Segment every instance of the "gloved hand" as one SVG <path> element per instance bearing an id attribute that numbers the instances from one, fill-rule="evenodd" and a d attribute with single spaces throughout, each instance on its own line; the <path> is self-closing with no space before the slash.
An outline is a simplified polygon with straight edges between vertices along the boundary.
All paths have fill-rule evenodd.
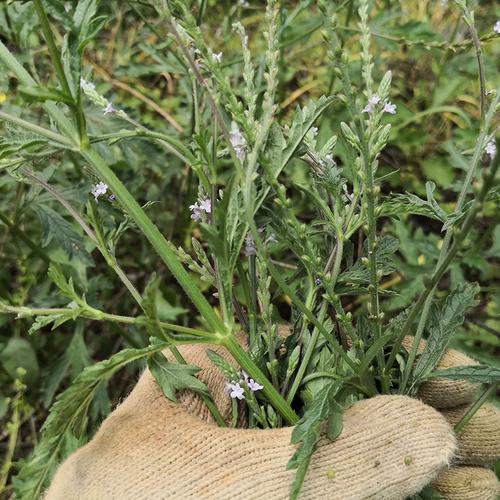
<path id="1" fill-rule="evenodd" d="M 58 470 L 46 495 L 46 500 L 177 499 L 286 499 L 295 473 L 285 467 L 295 448 L 290 442 L 292 427 L 268 430 L 222 428 L 215 425 L 206 407 L 197 395 L 186 391 L 179 395 L 180 405 L 166 399 L 150 373 L 146 370 L 128 397 L 104 422 L 95 437 L 85 446 L 69 457 Z M 477 387 L 462 381 L 432 380 L 422 386 L 422 400 L 440 409 L 441 413 L 420 401 L 404 396 L 380 396 L 354 403 L 345 411 L 342 435 L 335 441 L 322 440 L 311 461 L 301 493 L 303 499 L 402 499 L 417 492 L 437 479 L 435 485 L 447 500 L 497 500 L 499 485 L 493 472 L 479 466 L 494 461 L 500 454 L 500 412 L 490 404 L 482 407 L 456 439 L 449 422 L 456 423 L 474 397 Z M 205 355 L 205 345 L 184 346 L 182 352 L 188 362 L 203 368 L 199 376 L 209 387 L 222 414 L 229 420 L 231 401 L 224 389 L 224 377 Z M 439 368 L 471 363 L 470 358 L 450 349 L 442 358 Z M 222 348 L 214 348 L 221 354 L 229 358 Z"/>

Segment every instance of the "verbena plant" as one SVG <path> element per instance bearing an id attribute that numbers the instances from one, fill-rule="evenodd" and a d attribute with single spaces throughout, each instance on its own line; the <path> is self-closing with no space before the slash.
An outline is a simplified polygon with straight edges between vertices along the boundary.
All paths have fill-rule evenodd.
<path id="1" fill-rule="evenodd" d="M 495 113 L 499 107 L 499 88 L 489 92 L 485 85 L 485 70 L 473 16 L 463 0 L 455 2 L 467 26 L 477 55 L 480 93 L 480 133 L 468 151 L 451 150 L 451 161 L 464 170 L 464 178 L 452 211 L 443 209 L 435 198 L 433 182 L 426 183 L 426 199 L 413 194 L 380 194 L 379 160 L 391 133 L 390 117 L 398 112 L 391 100 L 391 72 L 375 77 L 368 0 L 358 1 L 360 68 L 351 61 L 337 29 L 337 12 L 342 8 L 321 0 L 315 5 L 322 21 L 324 44 L 339 91 L 309 102 L 289 116 L 279 114 L 278 94 L 284 18 L 276 0 L 266 2 L 266 52 L 252 55 L 244 25 L 235 22 L 234 29 L 241 42 L 241 77 L 235 86 L 224 63 L 224 54 L 213 50 L 205 41 L 196 12 L 181 1 L 151 2 L 149 15 L 161 18 L 169 33 L 168 46 L 185 75 L 192 105 L 193 127 L 191 135 L 153 130 L 114 105 L 96 88 L 83 61 L 85 48 L 107 21 L 98 14 L 98 0 L 82 0 L 65 11 L 62 0 L 33 0 L 57 82 L 44 81 L 36 73 L 36 64 L 25 66 L 0 42 L 0 60 L 18 83 L 18 89 L 36 104 L 20 112 L 0 112 L 8 134 L 1 143 L 0 169 L 17 180 L 49 194 L 83 228 L 85 240 L 54 210 L 46 206 L 38 212 L 50 238 L 60 243 L 67 256 L 90 260 L 90 251 L 99 252 L 138 306 L 136 315 L 117 315 L 96 307 L 74 275 L 53 261 L 48 272 L 64 300 L 62 307 L 30 307 L 2 300 L 0 311 L 33 318 L 30 334 L 80 318 L 138 327 L 150 337 L 149 347 L 125 349 L 83 370 L 53 404 L 38 445 L 14 481 L 20 498 L 38 498 L 71 439 L 82 437 L 90 404 L 104 383 L 123 366 L 144 358 L 167 398 L 176 401 L 176 390 L 189 389 L 199 393 L 219 425 L 226 426 L 206 386 L 196 378 L 197 367 L 186 363 L 177 346 L 194 343 L 223 345 L 241 368 L 239 372 L 213 350 L 207 353 L 228 378 L 228 396 L 234 399 L 232 425 L 239 421 L 238 412 L 247 411 L 249 427 L 269 428 L 296 424 L 291 440 L 300 445 L 287 466 L 298 470 L 290 497 L 297 498 L 324 422 L 331 440 L 342 431 L 342 409 L 352 401 L 381 394 L 416 394 L 421 383 L 433 377 L 456 378 L 489 384 L 480 401 L 493 391 L 500 378 L 500 369 L 485 364 L 435 371 L 436 365 L 479 294 L 479 284 L 463 282 L 451 290 L 445 300 L 435 301 L 435 291 L 459 254 L 478 216 L 498 201 Z M 141 205 L 111 167 L 108 146 L 131 139 L 151 140 L 190 168 L 197 178 L 197 193 L 189 208 L 198 230 L 190 251 L 176 247 L 150 219 L 151 204 Z M 384 309 L 384 298 L 392 294 L 381 282 L 395 271 L 398 239 L 384 232 L 380 219 L 406 220 L 408 214 L 428 218 L 442 226 L 443 238 L 435 268 L 417 284 L 418 293 L 412 305 L 396 316 Z M 187 325 L 164 322 L 158 313 L 158 277 L 140 291 L 121 266 L 117 254 L 122 236 L 132 228 L 144 234 L 200 314 Z M 70 198 L 47 181 L 47 172 L 39 168 L 68 157 L 93 186 L 83 211 L 75 209 Z M 319 141 L 318 125 L 328 108 L 342 109 L 347 117 L 336 134 Z M 291 306 L 290 333 L 282 337 L 276 299 L 284 294 Z M 107 132 L 93 126 L 92 119 L 96 106 L 115 120 Z M 283 173 L 297 158 L 307 166 L 307 180 L 299 181 Z M 296 205 L 297 193 L 314 208 L 311 218 Z M 246 333 L 248 349 L 244 349 L 234 336 L 239 330 Z M 350 312 L 354 297 L 367 298 L 366 305 Z M 160 352 L 168 348 L 177 361 L 171 363 Z M 424 334 L 428 341 L 421 355 L 416 351 Z M 63 38 L 51 25 L 49 17 L 62 28 Z M 402 340 L 413 334 L 411 346 L 404 349 Z"/>

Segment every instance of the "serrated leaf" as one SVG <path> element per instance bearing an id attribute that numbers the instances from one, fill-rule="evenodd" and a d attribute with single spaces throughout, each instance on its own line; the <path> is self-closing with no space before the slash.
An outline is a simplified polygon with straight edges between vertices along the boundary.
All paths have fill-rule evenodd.
<path id="1" fill-rule="evenodd" d="M 299 447 L 287 464 L 287 469 L 297 469 L 290 496 L 291 499 L 297 499 L 312 455 L 316 449 L 320 434 L 321 424 L 329 419 L 330 414 L 338 411 L 339 404 L 333 399 L 342 385 L 342 381 L 331 381 L 323 386 L 316 394 L 310 406 L 296 425 L 292 431 L 291 442 L 295 444 L 300 443 Z"/>
<path id="2" fill-rule="evenodd" d="M 160 280 L 154 273 L 151 279 L 150 279 L 145 288 L 143 295 L 143 299 L 141 305 L 146 314 L 149 318 L 153 320 L 157 320 L 157 307 L 156 302 L 157 296 Z"/>
<path id="3" fill-rule="evenodd" d="M 484 365 L 473 365 L 471 366 L 460 366 L 442 370 L 434 371 L 426 376 L 426 380 L 436 378 L 444 378 L 452 380 L 466 380 L 473 383 L 492 383 L 500 381 L 500 368 Z"/>
<path id="4" fill-rule="evenodd" d="M 290 355 L 288 362 L 287 371 L 286 370 L 287 376 L 288 376 L 292 374 L 295 370 L 297 366 L 299 359 L 300 359 L 301 347 L 300 345 L 296 345 Z"/>
<path id="5" fill-rule="evenodd" d="M 436 214 L 441 220 L 446 221 L 447 219 L 447 215 L 445 211 L 441 208 L 435 199 L 434 192 L 436 187 L 434 182 L 428 181 L 425 185 L 426 188 L 427 200 L 428 203 Z"/>
<path id="6" fill-rule="evenodd" d="M 385 216 L 399 216 L 412 214 L 413 215 L 422 215 L 437 220 L 441 220 L 438 216 L 425 200 L 423 200 L 417 196 L 412 194 L 407 193 L 405 194 L 394 194 L 389 199 L 385 199 L 380 206 L 380 215 Z"/>
<path id="7" fill-rule="evenodd" d="M 429 335 L 426 346 L 415 367 L 414 376 L 417 380 L 424 378 L 432 371 L 439 362 L 450 342 L 458 327 L 463 324 L 467 310 L 475 306 L 478 302 L 475 298 L 481 289 L 477 283 L 464 283 L 456 287 L 448 296 L 440 312 L 433 310 L 429 330 Z"/>
<path id="8" fill-rule="evenodd" d="M 212 350 L 207 349 L 206 353 L 209 358 L 223 373 L 226 379 L 230 381 L 237 381 L 240 377 L 237 371 L 231 366 L 229 362 L 216 352 Z"/>
<path id="9" fill-rule="evenodd" d="M 67 221 L 56 211 L 46 205 L 38 204 L 33 207 L 40 219 L 42 226 L 42 247 L 46 247 L 53 239 L 65 252 L 71 258 L 75 258 L 87 265 L 93 265 L 93 261 L 90 255 L 85 248 L 85 241 L 83 237 L 75 231 L 72 224 Z"/>
<path id="10" fill-rule="evenodd" d="M 131 362 L 151 355 L 166 348 L 168 344 L 164 343 L 142 349 L 126 349 L 105 360 L 84 369 L 71 386 L 58 396 L 42 428 L 42 436 L 33 453 L 22 467 L 19 473 L 13 480 L 16 496 L 25 500 L 37 500 L 41 498 L 43 489 L 49 479 L 59 459 L 59 454 L 67 432 L 72 432 L 78 439 L 82 433 L 83 429 L 82 423 L 94 396 L 99 387 L 121 368 Z"/>
<path id="11" fill-rule="evenodd" d="M 33 98 L 37 101 L 41 102 L 45 102 L 47 100 L 51 100 L 57 102 L 62 102 L 68 104 L 72 104 L 72 99 L 62 92 L 58 90 L 45 88 L 38 86 L 30 86 L 20 85 L 18 88 L 20 92 L 28 96 Z"/>
<path id="12" fill-rule="evenodd" d="M 62 294 L 71 299 L 77 301 L 79 297 L 74 288 L 73 282 L 71 278 L 67 281 L 61 269 L 57 264 L 51 263 L 48 270 L 47 274 L 49 278 L 53 281 L 60 290 Z"/>
<path id="13" fill-rule="evenodd" d="M 208 394 L 208 390 L 205 384 L 194 376 L 202 369 L 195 366 L 187 364 L 173 363 L 168 361 L 163 354 L 159 353 L 152 355 L 148 360 L 148 367 L 151 373 L 155 378 L 166 397 L 176 403 L 176 391 L 187 389 L 200 393 Z"/>

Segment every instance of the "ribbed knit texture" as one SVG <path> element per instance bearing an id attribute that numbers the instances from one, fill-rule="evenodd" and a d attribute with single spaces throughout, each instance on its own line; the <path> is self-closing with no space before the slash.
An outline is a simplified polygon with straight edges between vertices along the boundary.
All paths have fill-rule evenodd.
<path id="1" fill-rule="evenodd" d="M 459 434 L 459 448 L 456 456 L 456 460 L 463 464 L 470 465 L 482 465 L 494 463 L 500 455 L 500 410 L 496 407 L 490 404 L 484 404 L 472 418 L 469 423 Z M 462 406 L 454 409 L 444 410 L 443 414 L 448 421 L 454 426 L 459 422 L 468 409 L 468 406 Z"/>
<path id="2" fill-rule="evenodd" d="M 494 472 L 485 468 L 473 467 L 458 467 L 444 472 L 434 486 L 447 500 L 497 500 L 500 496 L 500 485 Z"/>
<path id="3" fill-rule="evenodd" d="M 291 428 L 268 430 L 226 429 L 215 426 L 212 418 L 199 396 L 186 391 L 179 393 L 179 405 L 167 400 L 147 370 L 130 395 L 105 421 L 93 440 L 70 457 L 59 469 L 46 496 L 46 500 L 98 500 L 215 499 L 220 500 L 287 499 L 295 471 L 286 471 L 286 464 L 296 448 L 290 443 Z M 401 499 L 418 492 L 444 471 L 437 482 L 447 500 L 477 498 L 478 484 L 485 475 L 485 469 L 460 467 L 446 470 L 456 451 L 455 436 L 443 415 L 420 401 L 403 396 L 379 396 L 353 404 L 345 411 L 343 433 L 333 442 L 323 439 L 312 459 L 301 495 L 303 499 L 373 500 Z M 473 456 L 476 463 L 486 463 L 500 446 L 499 422 L 491 424 L 491 412 L 482 410 L 459 436 L 461 461 L 467 463 Z M 204 346 L 186 346 L 181 349 L 187 360 L 203 369 L 199 376 L 210 388 L 216 403 L 226 419 L 230 418 L 231 400 L 223 389 L 225 380 L 206 355 Z M 471 475 L 469 496 L 453 496 L 447 493 L 449 473 Z M 449 399 L 442 386 L 428 382 L 429 397 L 438 402 Z M 466 407 L 446 412 L 451 421 L 459 419 Z M 493 491 L 497 485 L 490 476 L 486 491 Z M 458 494 L 467 495 L 468 482 L 464 481 Z M 466 402 L 471 403 L 475 389 L 468 391 Z M 221 347 L 213 348 L 230 360 Z"/>
<path id="4" fill-rule="evenodd" d="M 210 499 L 286 499 L 295 472 L 286 470 L 286 464 L 295 450 L 290 441 L 291 428 L 268 430 L 225 429 L 205 423 L 182 408 L 166 400 L 150 374 L 146 372 L 125 402 L 107 419 L 94 439 L 66 461 L 59 470 L 47 495 L 47 500 L 83 500 L 187 498 Z M 343 500 L 364 498 L 385 499 L 399 499 L 419 491 L 449 463 L 455 449 L 455 440 L 448 424 L 442 416 L 424 404 L 403 396 L 381 396 L 353 404 L 346 412 L 343 434 L 334 442 L 323 440 L 312 460 L 301 498 L 319 499 L 326 498 Z"/>

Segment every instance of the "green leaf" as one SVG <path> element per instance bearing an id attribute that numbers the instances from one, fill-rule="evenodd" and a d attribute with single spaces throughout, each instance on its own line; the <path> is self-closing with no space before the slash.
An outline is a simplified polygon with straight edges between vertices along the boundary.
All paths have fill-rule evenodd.
<path id="1" fill-rule="evenodd" d="M 413 215 L 422 215 L 437 220 L 441 220 L 439 217 L 429 205 L 426 201 L 413 194 L 405 193 L 407 194 L 394 194 L 389 198 L 384 200 L 380 207 L 380 216 L 399 216 L 412 214 Z"/>
<path id="2" fill-rule="evenodd" d="M 382 350 L 387 343 L 394 338 L 394 333 L 389 333 L 382 336 L 375 340 L 365 353 L 363 357 L 361 358 L 358 372 L 360 376 L 368 369 L 370 363 L 380 350 Z"/>
<path id="3" fill-rule="evenodd" d="M 74 288 L 73 281 L 71 277 L 68 282 L 65 277 L 62 271 L 58 265 L 51 263 L 48 270 L 47 275 L 56 285 L 65 296 L 75 301 L 79 301 L 79 297 Z"/>
<path id="4" fill-rule="evenodd" d="M 31 345 L 26 339 L 13 337 L 9 339 L 5 348 L 0 353 L 0 364 L 3 368 L 13 380 L 19 378 L 17 371 L 19 367 L 25 370 L 25 374 L 22 378 L 23 382 L 29 386 L 37 380 L 39 372 L 39 366 L 35 352 Z"/>
<path id="5" fill-rule="evenodd" d="M 154 274 L 150 280 L 147 284 L 144 291 L 143 295 L 143 299 L 141 305 L 144 311 L 149 318 L 153 320 L 158 320 L 157 313 L 157 305 L 156 303 L 158 290 L 160 282 L 160 278 Z"/>
<path id="6" fill-rule="evenodd" d="M 16 496 L 25 500 L 37 500 L 41 498 L 43 489 L 58 463 L 60 452 L 69 431 L 78 439 L 83 433 L 85 418 L 90 404 L 100 386 L 105 382 L 117 371 L 129 363 L 158 352 L 168 346 L 164 343 L 142 349 L 124 349 L 110 358 L 86 368 L 82 372 L 74 381 L 72 385 L 57 397 L 42 428 L 42 436 L 32 455 L 24 464 L 19 473 L 13 480 Z"/>
<path id="7" fill-rule="evenodd" d="M 335 423 L 335 419 L 341 411 L 338 403 L 333 399 L 342 385 L 342 381 L 332 381 L 324 386 L 318 391 L 309 407 L 292 431 L 291 442 L 295 444 L 300 443 L 299 447 L 287 464 L 287 469 L 297 469 L 290 496 L 291 499 L 297 499 L 305 477 L 310 460 L 317 446 L 317 443 L 320 437 L 321 424 L 329 419 L 332 414 L 337 415 L 332 418 L 332 424 L 331 435 L 336 437 L 340 433 L 339 424 Z"/>
<path id="8" fill-rule="evenodd" d="M 277 149 L 285 144 L 280 134 L 275 131 L 271 131 L 272 149 L 272 159 L 280 158 L 280 162 L 276 164 L 270 163 L 273 173 L 275 179 L 277 179 L 281 172 L 296 153 L 310 128 L 312 127 L 314 123 L 336 98 L 334 95 L 329 97 L 321 96 L 318 100 L 309 102 L 307 106 L 303 108 L 297 107 L 292 123 L 290 127 L 286 143 L 287 145 L 280 153 Z M 259 197 L 256 209 L 264 202 L 270 190 L 270 186 L 267 186 Z"/>
<path id="9" fill-rule="evenodd" d="M 424 378 L 432 371 L 439 362 L 450 342 L 458 327 L 463 324 L 467 310 L 475 306 L 478 302 L 475 298 L 481 289 L 477 283 L 470 284 L 464 283 L 456 287 L 448 296 L 440 312 L 432 310 L 431 323 L 429 327 L 429 335 L 426 346 L 415 367 L 414 376 L 417 380 Z"/>
<path id="10" fill-rule="evenodd" d="M 85 47 L 103 26 L 107 18 L 103 16 L 96 17 L 97 8 L 99 3 L 99 0 L 80 0 L 75 10 L 72 22 L 72 28 L 65 37 L 62 51 L 64 71 L 72 92 L 73 97 L 77 96 L 79 90 L 81 71 L 81 60 Z"/>
<path id="11" fill-rule="evenodd" d="M 83 337 L 83 328 L 84 322 L 80 322 L 76 327 L 72 338 L 65 352 L 51 369 L 48 375 L 44 380 L 43 398 L 42 399 L 44 408 L 49 408 L 52 403 L 55 394 L 67 373 L 71 369 L 72 377 L 76 377 L 86 366 L 90 365 L 92 361 Z"/>
<path id="12" fill-rule="evenodd" d="M 19 91 L 27 96 L 31 97 L 38 101 L 43 102 L 47 100 L 58 102 L 62 102 L 68 104 L 72 104 L 72 99 L 68 96 L 62 92 L 55 89 L 49 89 L 37 86 L 28 86 L 22 85 L 18 87 Z"/>
<path id="13" fill-rule="evenodd" d="M 173 363 L 169 362 L 161 352 L 153 355 L 148 359 L 148 368 L 158 383 L 166 397 L 176 403 L 176 391 L 186 389 L 192 390 L 199 393 L 208 394 L 208 390 L 205 384 L 195 377 L 194 375 L 202 369 L 195 366 L 187 364 Z"/>
<path id="14" fill-rule="evenodd" d="M 331 411 L 328 418 L 327 433 L 328 438 L 332 441 L 338 438 L 342 432 L 343 426 L 343 417 L 344 409 L 341 405 L 336 403 L 332 407 Z"/>
<path id="15" fill-rule="evenodd" d="M 426 380 L 434 378 L 444 378 L 454 380 L 466 380 L 473 383 L 492 383 L 500 381 L 500 368 L 493 367 L 485 365 L 473 365 L 471 366 L 460 366 L 451 368 L 444 370 L 434 371 L 426 376 Z"/>
<path id="16" fill-rule="evenodd" d="M 42 247 L 45 247 L 54 240 L 67 254 L 71 258 L 75 258 L 87 265 L 93 265 L 93 261 L 90 255 L 85 248 L 85 239 L 73 229 L 73 225 L 67 221 L 57 212 L 48 206 L 40 204 L 32 206 L 40 218 L 42 226 Z"/>
<path id="17" fill-rule="evenodd" d="M 238 372 L 231 366 L 229 362 L 216 352 L 212 350 L 207 349 L 206 353 L 209 358 L 223 373 L 227 380 L 232 381 L 236 381 L 240 379 Z"/>

